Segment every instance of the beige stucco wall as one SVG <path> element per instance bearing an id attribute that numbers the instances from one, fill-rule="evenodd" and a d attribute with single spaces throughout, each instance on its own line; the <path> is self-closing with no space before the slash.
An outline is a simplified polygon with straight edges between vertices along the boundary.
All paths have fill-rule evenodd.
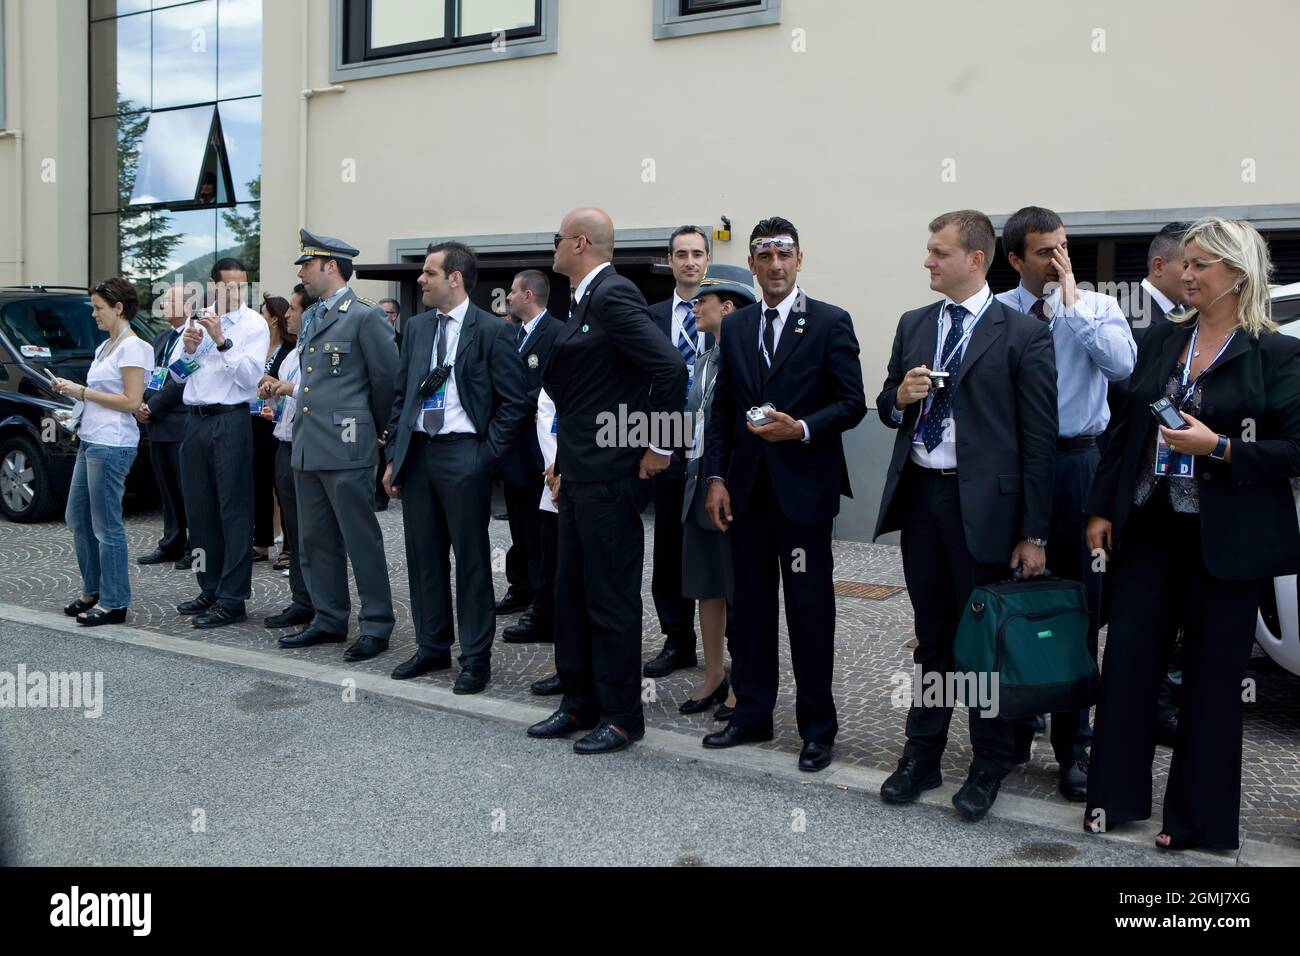
<path id="1" fill-rule="evenodd" d="M 84 284 L 87 278 L 88 206 L 87 182 L 88 126 L 87 58 L 88 10 L 84 0 L 6 0 L 5 51 L 7 126 L 22 133 L 21 144 L 12 136 L 0 137 L 0 283 Z"/>

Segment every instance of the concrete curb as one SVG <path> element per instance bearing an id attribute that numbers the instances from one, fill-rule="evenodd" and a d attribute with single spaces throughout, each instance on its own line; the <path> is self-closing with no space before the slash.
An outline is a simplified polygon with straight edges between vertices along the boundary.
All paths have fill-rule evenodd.
<path id="1" fill-rule="evenodd" d="M 89 631 L 62 614 L 0 603 L 0 618 L 53 630 L 304 679 L 340 687 L 350 679 L 358 691 L 460 715 L 490 719 L 526 726 L 550 715 L 552 708 L 494 699 L 483 695 L 459 696 L 444 688 L 414 681 L 396 682 L 384 675 L 357 672 L 342 666 L 327 665 L 189 638 L 166 635 L 122 625 L 103 626 Z M 888 774 L 876 769 L 833 765 L 829 774 L 810 775 L 800 772 L 792 754 L 749 747 L 718 751 L 701 748 L 699 736 L 648 728 L 640 745 L 661 754 L 747 775 L 760 774 L 797 784 L 859 791 L 874 798 Z M 1034 798 L 1002 793 L 989 814 L 995 818 L 1078 834 L 1082 828 L 1081 806 L 1063 800 Z M 1184 851 L 1197 864 L 1212 866 L 1300 866 L 1300 850 L 1255 840 L 1243 840 L 1239 851 Z M 1143 847 L 1154 855 L 1160 852 L 1154 845 L 1159 823 L 1148 821 L 1128 826 L 1105 837 Z M 948 809 L 959 784 L 951 781 L 922 795 L 918 802 Z"/>

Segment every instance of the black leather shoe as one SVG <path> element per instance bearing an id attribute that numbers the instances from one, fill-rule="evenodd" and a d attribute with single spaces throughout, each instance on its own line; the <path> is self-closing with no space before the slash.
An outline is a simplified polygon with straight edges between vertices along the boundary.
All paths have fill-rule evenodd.
<path id="1" fill-rule="evenodd" d="M 450 669 L 451 665 L 451 659 L 450 654 L 440 655 L 417 650 L 417 653 L 395 668 L 390 675 L 394 680 L 402 680 L 411 679 L 426 673 Z"/>
<path id="2" fill-rule="evenodd" d="M 75 617 L 92 608 L 98 603 L 98 595 L 92 595 L 91 601 L 84 601 L 79 597 L 64 607 L 63 612 L 68 616 Z"/>
<path id="3" fill-rule="evenodd" d="M 369 635 L 363 635 L 343 652 L 345 661 L 357 662 L 371 659 L 388 650 L 390 640 Z"/>
<path id="4" fill-rule="evenodd" d="M 191 570 L 195 559 L 194 552 L 189 552 L 174 563 L 173 568 L 177 570 Z"/>
<path id="5" fill-rule="evenodd" d="M 271 629 L 291 627 L 310 624 L 314 617 L 313 610 L 292 606 L 274 615 L 270 615 L 264 619 L 264 626 Z"/>
<path id="6" fill-rule="evenodd" d="M 79 625 L 89 627 L 113 624 L 120 624 L 125 622 L 128 608 L 123 608 L 107 610 L 100 608 L 94 608 L 78 615 L 75 619 Z"/>
<path id="7" fill-rule="evenodd" d="M 573 751 L 579 754 L 600 754 L 611 753 L 624 749 L 632 743 L 641 740 L 644 736 L 644 729 L 633 731 L 626 731 L 613 723 L 603 722 L 588 734 L 573 743 Z"/>
<path id="8" fill-rule="evenodd" d="M 832 758 L 833 746 L 806 741 L 802 748 L 798 763 L 799 769 L 806 772 L 816 772 L 822 770 L 830 764 Z"/>
<path id="9" fill-rule="evenodd" d="M 995 801 L 1000 785 L 1000 779 L 986 772 L 978 770 L 972 767 L 966 781 L 953 797 L 952 801 L 957 810 L 968 820 L 977 821 L 985 816 Z"/>
<path id="10" fill-rule="evenodd" d="M 169 555 L 160 548 L 156 548 L 151 552 L 136 558 L 137 563 L 141 565 L 153 565 L 178 560 L 175 555 Z"/>
<path id="11" fill-rule="evenodd" d="M 510 589 L 506 594 L 495 606 L 495 614 L 500 615 L 513 613 L 527 609 L 532 603 L 532 595 L 523 596 Z"/>
<path id="12" fill-rule="evenodd" d="M 727 727 L 720 731 L 707 735 L 703 739 L 702 744 L 705 748 L 714 749 L 722 749 L 745 744 L 771 741 L 774 735 L 770 729 L 764 732 L 754 732 L 739 727 L 730 722 Z"/>
<path id="13" fill-rule="evenodd" d="M 534 738 L 543 739 L 549 739 L 562 738 L 575 731 L 591 729 L 594 725 L 581 722 L 575 715 L 562 710 L 558 710 L 548 718 L 531 726 L 527 730 L 527 735 Z"/>
<path id="14" fill-rule="evenodd" d="M 479 667 L 471 668 L 467 667 L 460 672 L 453 686 L 453 693 L 460 695 L 477 694 L 484 690 L 490 680 L 490 667 Z"/>
<path id="15" fill-rule="evenodd" d="M 657 656 L 643 666 L 643 676 L 653 678 L 666 677 L 676 670 L 698 666 L 698 659 L 694 650 L 686 653 L 676 653 L 666 645 Z"/>
<path id="16" fill-rule="evenodd" d="M 188 601 L 177 606 L 178 613 L 182 615 L 195 615 L 200 614 L 210 609 L 215 606 L 216 602 L 215 596 L 210 596 L 202 593 L 198 598 Z"/>
<path id="17" fill-rule="evenodd" d="M 193 619 L 192 626 L 199 629 L 210 629 L 240 622 L 246 620 L 247 616 L 243 610 L 233 611 L 219 604 L 206 611 L 196 615 Z"/>
<path id="18" fill-rule="evenodd" d="M 913 802 L 925 791 L 939 787 L 942 783 L 941 772 L 937 766 L 927 766 L 912 757 L 903 757 L 895 770 L 882 785 L 880 793 L 884 801 L 897 804 L 905 804 Z"/>
<path id="19" fill-rule="evenodd" d="M 525 613 L 517 623 L 503 629 L 501 637 L 503 642 L 520 644 L 529 643 L 553 643 L 553 628 L 544 626 L 534 617 Z"/>
<path id="20" fill-rule="evenodd" d="M 545 678 L 540 679 L 534 682 L 530 686 L 530 690 L 534 695 L 541 696 L 553 696 L 563 693 L 562 683 L 558 674 L 554 674 Z"/>
<path id="21" fill-rule="evenodd" d="M 1058 789 L 1062 796 L 1073 802 L 1082 802 L 1086 800 L 1087 792 L 1087 763 L 1080 761 L 1075 761 L 1066 765 L 1060 772 Z"/>
<path id="22" fill-rule="evenodd" d="M 724 705 L 714 711 L 713 718 L 716 721 L 729 721 L 734 714 L 735 708 Z"/>
<path id="23" fill-rule="evenodd" d="M 279 638 L 278 645 L 283 648 L 304 648 L 326 643 L 341 643 L 346 641 L 346 635 L 328 632 L 318 629 L 314 625 L 306 628 L 302 631 Z"/>
<path id="24" fill-rule="evenodd" d="M 725 676 L 713 693 L 704 698 L 690 698 L 679 705 L 678 709 L 681 714 L 690 715 L 708 710 L 716 704 L 724 703 L 730 693 L 729 681 Z"/>

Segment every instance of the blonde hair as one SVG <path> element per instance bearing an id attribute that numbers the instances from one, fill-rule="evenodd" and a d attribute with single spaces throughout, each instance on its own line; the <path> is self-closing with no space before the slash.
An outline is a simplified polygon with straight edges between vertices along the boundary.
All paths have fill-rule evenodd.
<path id="1" fill-rule="evenodd" d="M 1192 241 L 1212 255 L 1222 260 L 1229 269 L 1239 274 L 1240 291 L 1237 306 L 1237 324 L 1254 337 L 1265 331 L 1276 331 L 1277 326 L 1271 317 L 1271 300 L 1268 282 L 1272 266 L 1266 241 L 1248 221 L 1206 217 L 1192 224 L 1184 235 L 1182 241 L 1184 247 Z M 1183 318 L 1170 320 L 1185 322 L 1198 315 L 1199 310 L 1189 310 Z"/>

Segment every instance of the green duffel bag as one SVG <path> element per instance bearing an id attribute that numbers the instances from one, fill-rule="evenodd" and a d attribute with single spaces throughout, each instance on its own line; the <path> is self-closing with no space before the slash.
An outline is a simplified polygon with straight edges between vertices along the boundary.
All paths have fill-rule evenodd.
<path id="1" fill-rule="evenodd" d="M 1089 617 L 1084 589 L 1081 583 L 1044 576 L 1027 580 L 1012 580 L 973 589 L 956 633 L 954 655 L 955 671 L 967 681 L 976 680 L 978 688 L 987 689 L 967 704 L 989 710 L 1007 719 L 1081 709 L 1095 702 L 1099 683 L 1098 669 L 1088 647 Z"/>

